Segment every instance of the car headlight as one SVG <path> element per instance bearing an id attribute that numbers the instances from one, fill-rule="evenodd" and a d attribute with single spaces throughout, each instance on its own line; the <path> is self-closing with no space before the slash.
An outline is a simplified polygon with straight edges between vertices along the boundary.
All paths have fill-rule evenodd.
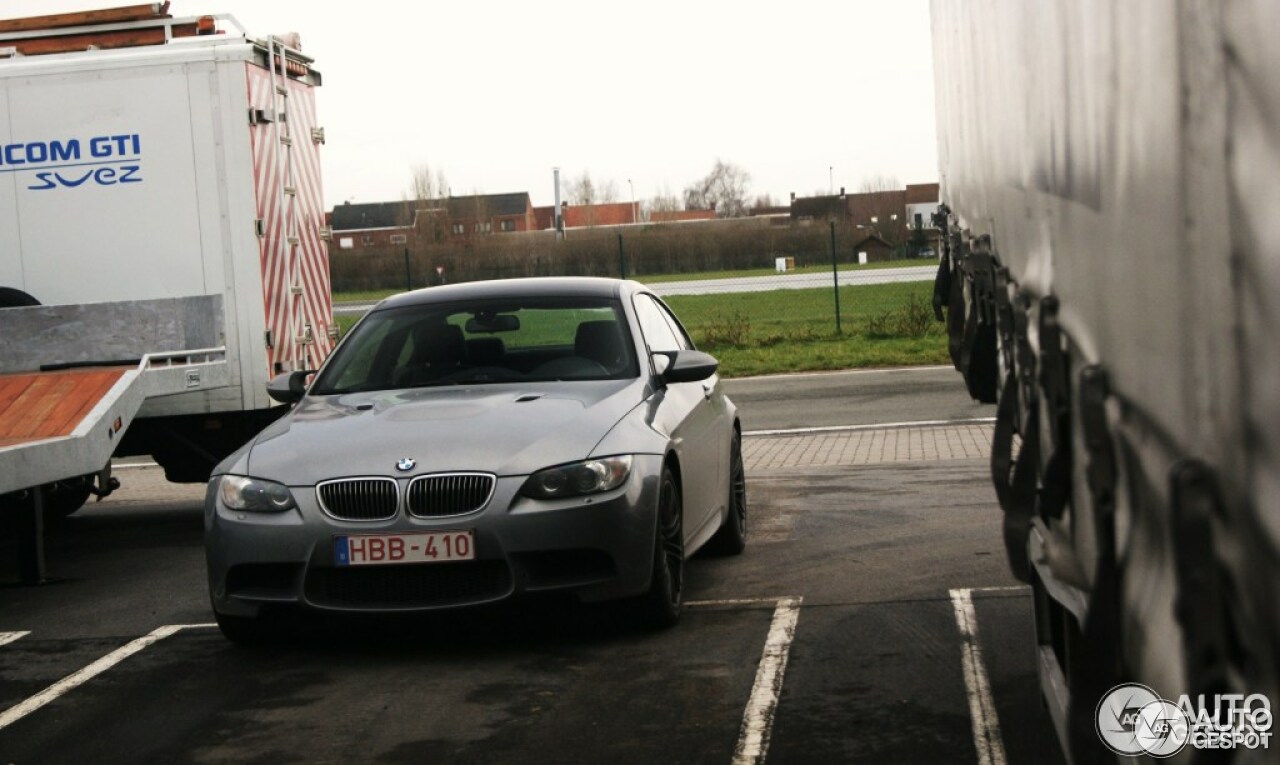
<path id="1" fill-rule="evenodd" d="M 632 455 L 622 455 L 594 459 L 545 469 L 530 475 L 521 489 L 522 495 L 537 499 L 548 499 L 570 497 L 609 491 L 622 485 L 629 476 L 632 464 Z"/>
<path id="2" fill-rule="evenodd" d="M 222 503 L 231 510 L 258 512 L 281 512 L 296 507 L 294 499 L 288 487 L 275 482 L 233 475 L 223 475 L 220 480 L 218 491 Z"/>

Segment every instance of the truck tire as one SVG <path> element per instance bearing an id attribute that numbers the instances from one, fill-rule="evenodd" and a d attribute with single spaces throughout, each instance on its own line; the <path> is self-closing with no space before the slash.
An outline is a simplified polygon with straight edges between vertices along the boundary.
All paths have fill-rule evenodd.
<path id="1" fill-rule="evenodd" d="M 977 328 L 968 359 L 968 367 L 964 372 L 964 379 L 972 398 L 982 403 L 997 403 L 997 394 L 999 386 L 998 348 L 995 327 L 988 324 L 982 324 Z"/>
<path id="2" fill-rule="evenodd" d="M 8 287 L 0 287 L 0 309 L 14 307 L 28 307 L 41 305 L 39 301 L 27 293 L 17 289 Z"/>

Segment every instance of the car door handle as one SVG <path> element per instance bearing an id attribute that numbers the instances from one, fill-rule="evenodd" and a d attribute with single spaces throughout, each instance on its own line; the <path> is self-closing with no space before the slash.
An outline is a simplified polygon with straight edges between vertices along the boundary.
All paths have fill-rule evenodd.
<path id="1" fill-rule="evenodd" d="M 704 398 L 710 400 L 714 391 L 714 387 L 709 385 L 703 384 Z"/>

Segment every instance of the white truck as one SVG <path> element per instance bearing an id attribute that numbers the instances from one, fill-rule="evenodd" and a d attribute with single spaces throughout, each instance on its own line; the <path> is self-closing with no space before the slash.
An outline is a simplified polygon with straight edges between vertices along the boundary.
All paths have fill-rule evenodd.
<path id="1" fill-rule="evenodd" d="M 106 473 L 95 489 L 91 477 L 114 456 L 151 454 L 173 481 L 205 481 L 212 466 L 277 416 L 265 384 L 278 373 L 315 368 L 330 351 L 337 333 L 332 314 L 320 165 L 324 131 L 316 122 L 314 93 L 321 77 L 292 38 L 251 38 L 231 16 L 171 17 L 167 2 L 114 9 L 0 21 L 0 506 L 29 506 L 35 494 L 62 513 L 74 511 L 92 491 L 110 490 Z"/>
<path id="2" fill-rule="evenodd" d="M 945 252 L 935 293 L 935 309 L 947 316 L 954 360 L 975 398 L 999 402 L 992 465 L 1011 568 L 1033 588 L 1041 689 L 1067 753 L 1074 762 L 1115 760 L 1116 736 L 1138 739 L 1137 718 L 1126 714 L 1105 722 L 1104 694 L 1119 683 L 1142 683 L 1162 698 L 1219 700 L 1265 697 L 1280 703 L 1280 312 L 1280 174 L 1280 4 L 1264 0 L 1097 3 L 1074 0 L 933 0 L 932 17 Z M 1254 762 L 1275 761 L 1256 736 L 1219 755 Z"/>

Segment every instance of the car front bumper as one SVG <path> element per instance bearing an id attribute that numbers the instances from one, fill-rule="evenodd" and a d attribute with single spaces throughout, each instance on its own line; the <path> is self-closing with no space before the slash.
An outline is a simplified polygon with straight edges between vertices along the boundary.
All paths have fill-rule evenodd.
<path id="1" fill-rule="evenodd" d="M 587 602 L 621 598 L 645 593 L 651 577 L 661 456 L 636 454 L 631 475 L 622 487 L 602 494 L 559 500 L 532 500 L 518 494 L 526 476 L 498 478 L 490 501 L 477 513 L 426 520 L 400 512 L 391 520 L 371 522 L 338 521 L 321 511 L 314 487 L 290 487 L 298 507 L 280 514 L 233 511 L 219 501 L 213 480 L 205 499 L 205 535 L 210 593 L 215 612 L 230 616 L 255 616 L 266 605 L 293 605 L 328 611 L 363 612 L 411 612 L 489 603 L 524 593 L 564 590 Z M 433 531 L 472 531 L 475 548 L 474 561 L 364 566 L 335 566 L 334 540 L 338 536 L 424 532 Z M 409 479 L 400 478 L 402 493 Z"/>

